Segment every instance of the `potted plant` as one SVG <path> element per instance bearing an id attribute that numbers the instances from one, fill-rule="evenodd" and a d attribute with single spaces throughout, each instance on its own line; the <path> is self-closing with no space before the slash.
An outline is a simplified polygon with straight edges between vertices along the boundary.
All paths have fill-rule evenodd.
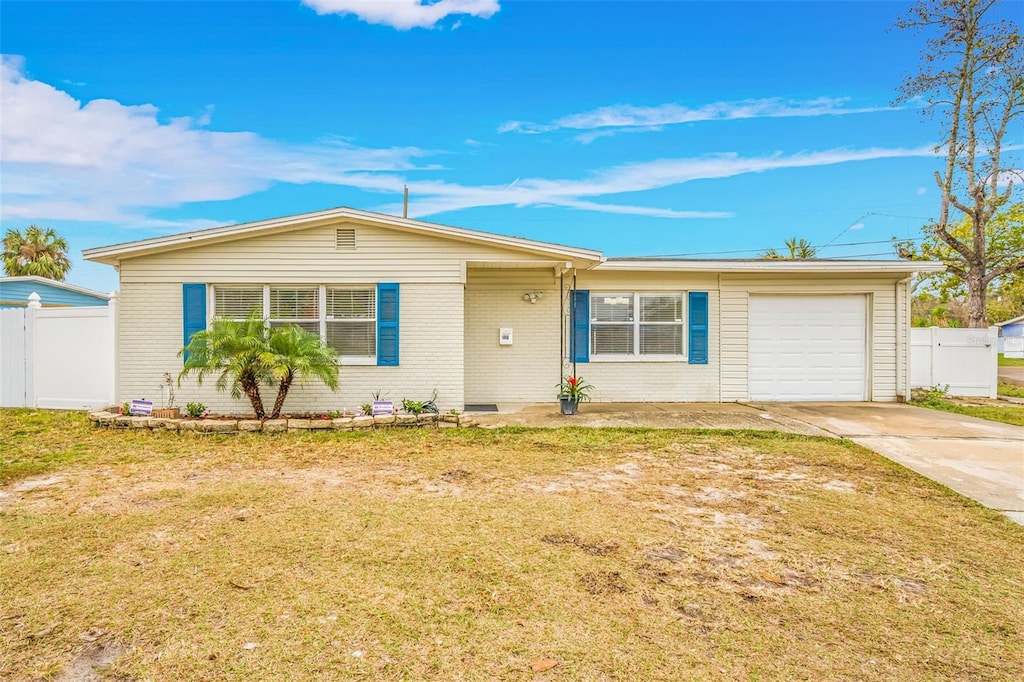
<path id="1" fill-rule="evenodd" d="M 559 397 L 562 415 L 574 415 L 578 413 L 578 402 L 586 402 L 590 400 L 590 393 L 594 387 L 590 384 L 586 383 L 582 377 L 567 377 L 559 385 Z"/>

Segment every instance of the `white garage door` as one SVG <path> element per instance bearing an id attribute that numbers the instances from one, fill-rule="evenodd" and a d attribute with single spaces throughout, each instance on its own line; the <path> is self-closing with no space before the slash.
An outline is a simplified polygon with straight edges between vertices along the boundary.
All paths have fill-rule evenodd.
<path id="1" fill-rule="evenodd" d="M 749 392 L 751 400 L 794 401 L 861 401 L 866 399 L 866 297 L 862 295 L 820 296 L 751 296 L 749 300 Z"/>

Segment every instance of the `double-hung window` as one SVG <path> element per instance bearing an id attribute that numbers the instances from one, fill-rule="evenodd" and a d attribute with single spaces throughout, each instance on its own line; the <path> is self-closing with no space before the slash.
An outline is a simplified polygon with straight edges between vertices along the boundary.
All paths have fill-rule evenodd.
<path id="1" fill-rule="evenodd" d="M 336 349 L 345 364 L 374 364 L 377 360 L 377 306 L 375 286 L 334 287 L 322 285 L 258 285 L 230 286 L 214 285 L 213 290 L 213 315 L 230 320 L 245 320 L 255 310 L 273 327 L 294 324 L 321 337 L 326 345 Z"/>
<path id="2" fill-rule="evenodd" d="M 592 359 L 634 359 L 638 358 L 657 359 L 680 359 L 685 355 L 684 338 L 684 310 L 682 293 L 602 293 L 592 292 L 590 303 L 590 351 Z"/>
<path id="3" fill-rule="evenodd" d="M 320 287 L 314 286 L 295 287 L 291 286 L 268 286 L 269 300 L 269 309 L 265 316 L 268 320 L 271 327 L 277 327 L 289 324 L 295 324 L 307 331 L 323 337 L 321 330 L 320 297 Z"/>
<path id="4" fill-rule="evenodd" d="M 239 321 L 247 319 L 253 311 L 259 311 L 261 315 L 265 317 L 264 308 L 264 286 L 221 286 L 214 287 L 213 307 L 215 315 L 222 318 Z"/>
<path id="5" fill-rule="evenodd" d="M 340 288 L 326 287 L 326 309 L 324 333 L 323 337 L 328 345 L 334 348 L 344 357 L 376 358 L 376 331 L 377 327 L 376 312 L 376 290 L 372 288 Z"/>

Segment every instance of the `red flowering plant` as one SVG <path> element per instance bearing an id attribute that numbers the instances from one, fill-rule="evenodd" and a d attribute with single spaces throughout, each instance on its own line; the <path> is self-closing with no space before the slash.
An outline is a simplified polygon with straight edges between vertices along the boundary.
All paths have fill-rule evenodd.
<path id="1" fill-rule="evenodd" d="M 594 388 L 593 385 L 589 384 L 581 377 L 570 376 L 562 381 L 559 386 L 559 399 L 565 399 L 576 402 L 586 402 L 591 400 L 590 393 Z"/>

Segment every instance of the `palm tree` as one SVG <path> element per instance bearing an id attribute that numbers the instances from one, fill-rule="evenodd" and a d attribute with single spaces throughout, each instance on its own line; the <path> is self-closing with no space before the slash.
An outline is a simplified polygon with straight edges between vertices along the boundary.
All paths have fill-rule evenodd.
<path id="1" fill-rule="evenodd" d="M 44 277 L 59 281 L 63 280 L 67 271 L 71 269 L 71 263 L 67 256 L 68 245 L 66 240 L 58 235 L 52 228 L 41 228 L 33 224 L 26 228 L 24 234 L 15 229 L 7 229 L 3 239 L 3 265 L 7 276 L 20 276 L 31 275 Z"/>
<path id="2" fill-rule="evenodd" d="M 279 417 L 289 390 L 296 379 L 318 378 L 333 391 L 338 387 L 338 356 L 335 350 L 324 345 L 319 336 L 293 324 L 270 328 L 257 310 L 245 321 L 215 319 L 208 329 L 193 334 L 189 342 L 177 355 L 185 357 L 184 366 L 178 377 L 179 384 L 184 377 L 194 372 L 200 385 L 208 373 L 217 373 L 216 387 L 220 391 L 230 390 L 230 394 L 237 399 L 244 393 L 249 400 L 258 419 L 268 419 L 260 390 L 261 384 L 277 385 L 277 395 L 270 419 Z"/>
<path id="3" fill-rule="evenodd" d="M 323 344 L 319 336 L 309 332 L 296 325 L 288 325 L 271 329 L 269 341 L 269 351 L 263 354 L 261 361 L 268 369 L 271 375 L 279 382 L 277 394 L 270 418 L 275 419 L 279 417 L 289 390 L 294 381 L 312 377 L 320 380 L 334 392 L 338 387 L 338 354 L 334 349 Z"/>
<path id="4" fill-rule="evenodd" d="M 269 383 L 272 379 L 270 371 L 262 362 L 263 356 L 270 348 L 268 328 L 259 313 L 255 313 L 245 321 L 215 319 L 206 330 L 194 333 L 189 342 L 177 355 L 185 357 L 184 366 L 178 377 L 178 384 L 189 374 L 195 372 L 200 386 L 207 373 L 218 373 L 216 387 L 218 391 L 230 390 L 231 397 L 238 399 L 243 392 L 249 400 L 258 419 L 265 419 L 266 415 L 260 391 L 260 383 Z"/>
<path id="5" fill-rule="evenodd" d="M 817 248 L 811 245 L 806 239 L 793 237 L 784 243 L 789 251 L 788 255 L 783 255 L 773 248 L 764 251 L 761 255 L 762 259 L 775 260 L 783 260 L 812 259 L 816 258 Z"/>

